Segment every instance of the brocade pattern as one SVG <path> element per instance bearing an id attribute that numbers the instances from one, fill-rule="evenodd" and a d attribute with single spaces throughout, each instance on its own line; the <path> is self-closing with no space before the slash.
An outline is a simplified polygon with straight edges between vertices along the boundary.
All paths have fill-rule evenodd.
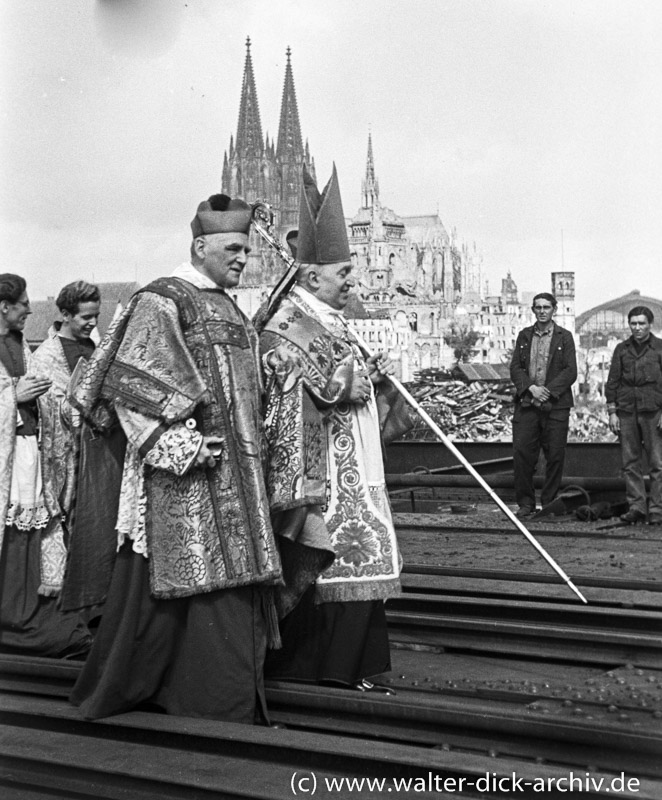
<path id="1" fill-rule="evenodd" d="M 158 598 L 181 597 L 222 588 L 258 583 L 279 583 L 281 568 L 270 521 L 262 464 L 265 450 L 257 353 L 257 337 L 235 304 L 224 292 L 199 290 L 186 280 L 171 278 L 154 282 L 132 300 L 123 323 L 97 349 L 102 352 L 92 364 L 94 379 L 86 377 L 74 396 L 79 408 L 92 419 L 102 402 L 114 395 L 116 408 L 131 447 L 127 446 L 117 527 L 132 538 L 134 550 L 143 550 L 149 559 L 152 594 Z M 224 440 L 224 450 L 213 469 L 195 466 L 200 434 Z M 141 459 L 134 449 L 146 441 L 158 425 L 166 429 Z M 194 418 L 198 432 L 192 433 L 181 423 Z M 141 479 L 144 492 L 135 495 Z"/>
<path id="2" fill-rule="evenodd" d="M 289 295 L 268 323 L 261 337 L 263 364 L 267 365 L 267 403 L 266 426 L 269 445 L 268 485 L 272 507 L 278 510 L 315 504 L 322 507 L 325 524 L 335 559 L 316 579 L 316 596 L 318 601 L 372 600 L 399 595 L 400 561 L 384 478 L 379 423 L 376 403 L 358 405 L 347 401 L 354 373 L 366 370 L 365 359 L 356 339 L 341 319 L 328 325 L 297 295 Z M 277 368 L 269 369 L 267 354 L 287 353 L 299 367 L 300 376 L 295 380 L 279 379 Z M 315 495 L 304 493 L 309 472 L 316 472 Z"/>

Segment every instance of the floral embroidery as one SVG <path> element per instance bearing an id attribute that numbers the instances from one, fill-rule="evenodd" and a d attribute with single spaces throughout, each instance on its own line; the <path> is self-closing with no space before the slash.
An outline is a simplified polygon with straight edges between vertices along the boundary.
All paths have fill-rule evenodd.
<path id="1" fill-rule="evenodd" d="M 178 475 L 184 474 L 190 467 L 200 448 L 202 437 L 199 432 L 189 430 L 184 423 L 177 423 L 164 432 L 147 454 L 145 458 L 145 464 L 169 471 Z"/>
<path id="2" fill-rule="evenodd" d="M 378 548 L 369 529 L 362 527 L 357 520 L 351 520 L 347 526 L 339 533 L 336 543 L 336 552 L 337 558 L 357 568 L 369 562 L 378 556 Z"/>
<path id="3" fill-rule="evenodd" d="M 266 424 L 270 447 L 268 485 L 272 508 L 279 510 L 315 503 L 322 515 L 336 558 L 315 581 L 317 602 L 383 599 L 399 595 L 400 562 L 384 478 L 377 408 L 364 409 L 342 401 L 346 366 L 349 372 L 364 364 L 364 356 L 341 319 L 323 320 L 297 295 L 290 295 L 260 336 L 264 353 L 282 345 L 299 353 L 303 379 L 286 391 L 282 384 L 272 378 L 269 383 Z M 314 497 L 305 493 L 307 470 L 316 471 L 319 464 L 320 470 Z M 303 310 L 300 321 L 287 327 L 287 334 L 281 334 L 283 320 L 291 321 L 299 309 Z M 314 406 L 316 424 L 306 416 L 306 399 Z"/>

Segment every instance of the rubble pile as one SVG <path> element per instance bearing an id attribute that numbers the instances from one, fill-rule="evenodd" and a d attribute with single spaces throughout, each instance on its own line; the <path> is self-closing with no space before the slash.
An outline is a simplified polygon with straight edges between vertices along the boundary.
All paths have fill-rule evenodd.
<path id="1" fill-rule="evenodd" d="M 511 423 L 513 399 L 513 388 L 500 382 L 480 382 L 468 383 L 457 380 L 447 380 L 408 384 L 407 389 L 422 407 L 447 435 L 455 441 L 507 441 L 511 439 Z M 402 438 L 411 440 L 435 440 L 435 435 L 413 411 L 414 415 L 414 428 Z"/>
<path id="2" fill-rule="evenodd" d="M 570 416 L 568 442 L 614 442 L 616 438 L 610 431 L 608 425 L 608 415 L 604 407 L 597 412 L 586 406 L 575 406 L 571 411 Z"/>
<path id="3" fill-rule="evenodd" d="M 455 441 L 479 441 L 483 442 L 512 441 L 513 387 L 511 383 L 482 381 L 470 382 L 448 379 L 416 380 L 406 385 L 409 392 L 449 438 Z M 596 407 L 579 405 L 571 409 L 568 441 L 574 442 L 614 442 L 616 437 L 608 429 L 608 418 L 604 405 Z M 423 441 L 436 439 L 435 435 L 412 409 L 413 428 L 401 439 Z"/>

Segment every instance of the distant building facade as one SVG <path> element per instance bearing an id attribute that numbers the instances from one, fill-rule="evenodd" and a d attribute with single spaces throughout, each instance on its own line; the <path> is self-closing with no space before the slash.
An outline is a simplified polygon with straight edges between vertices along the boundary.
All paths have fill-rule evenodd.
<path id="1" fill-rule="evenodd" d="M 657 334 L 662 331 L 662 301 L 648 296 L 642 295 L 640 291 L 635 289 L 627 294 L 601 304 L 590 309 L 577 316 L 576 323 L 576 331 L 583 346 L 591 346 L 606 345 L 609 339 L 622 340 L 631 334 L 628 324 L 628 313 L 632 308 L 643 305 L 651 309 L 654 315 L 653 331 Z"/>
<path id="2" fill-rule="evenodd" d="M 654 318 L 652 330 L 655 335 L 662 336 L 662 300 L 643 295 L 636 289 L 626 294 L 589 309 L 576 317 L 576 334 L 579 342 L 578 355 L 578 363 L 580 391 L 590 399 L 604 397 L 604 387 L 615 345 L 632 334 L 628 324 L 628 311 L 638 306 L 646 306 L 653 312 Z"/>
<path id="3" fill-rule="evenodd" d="M 519 293 L 517 285 L 510 272 L 502 282 L 501 292 L 497 295 L 486 294 L 482 299 L 476 293 L 467 293 L 466 300 L 455 310 L 456 320 L 460 311 L 464 314 L 467 320 L 466 324 L 479 333 L 480 337 L 476 343 L 471 363 L 487 363 L 492 364 L 509 363 L 518 333 L 524 327 L 534 324 L 535 317 L 532 311 L 532 298 L 540 291 L 549 291 L 554 294 L 557 300 L 557 311 L 554 318 L 556 323 L 574 334 L 575 326 L 575 283 L 574 272 L 551 272 L 550 288 L 542 287 L 534 292 L 528 291 Z"/>
<path id="4" fill-rule="evenodd" d="M 552 286 L 551 291 L 555 295 L 557 302 L 557 310 L 555 316 L 555 322 L 559 325 L 574 333 L 575 329 L 575 277 L 574 272 L 564 271 L 552 272 L 551 276 L 552 280 Z"/>
<path id="5" fill-rule="evenodd" d="M 534 323 L 535 318 L 531 309 L 531 303 L 519 298 L 518 287 L 509 271 L 507 277 L 503 279 L 501 293 L 497 295 L 486 295 L 480 303 L 480 312 L 472 314 L 475 328 L 481 335 L 476 347 L 477 352 L 474 361 L 493 364 L 509 363 L 518 333 L 521 329 Z"/>

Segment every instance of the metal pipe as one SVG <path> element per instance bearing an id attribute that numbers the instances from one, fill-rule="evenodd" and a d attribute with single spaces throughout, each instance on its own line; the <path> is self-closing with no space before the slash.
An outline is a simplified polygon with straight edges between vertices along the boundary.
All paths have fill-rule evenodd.
<path id="1" fill-rule="evenodd" d="M 465 488 L 475 486 L 475 481 L 470 475 L 442 474 L 436 473 L 389 473 L 385 475 L 387 485 L 392 488 L 403 487 L 451 487 Z M 624 480 L 620 478 L 578 477 L 565 477 L 562 482 L 562 486 L 578 486 L 590 492 L 595 491 L 617 492 L 626 490 Z M 512 474 L 498 474 L 490 476 L 490 483 L 494 488 L 512 489 L 514 485 Z M 534 483 L 538 489 L 543 485 L 544 480 L 543 476 L 535 476 Z"/>

